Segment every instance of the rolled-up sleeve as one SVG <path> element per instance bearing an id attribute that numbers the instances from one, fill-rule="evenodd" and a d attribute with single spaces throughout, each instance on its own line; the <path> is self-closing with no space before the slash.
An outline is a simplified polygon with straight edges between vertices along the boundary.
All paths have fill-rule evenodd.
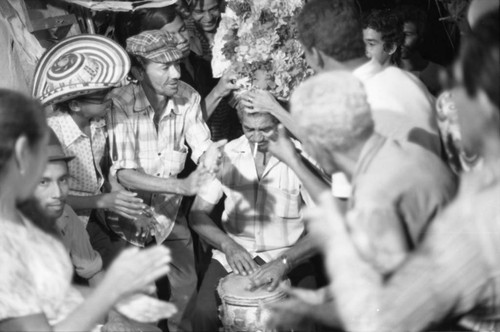
<path id="1" fill-rule="evenodd" d="M 210 139 L 211 137 L 209 129 L 207 125 L 203 119 L 200 104 L 200 96 L 197 94 L 193 96 L 193 100 L 192 107 L 188 111 L 186 115 L 186 140 L 192 150 L 192 160 L 197 163 L 202 154 L 207 150 L 210 145 L 212 141 Z"/>
<path id="2" fill-rule="evenodd" d="M 134 134 L 132 120 L 127 115 L 123 107 L 118 100 L 114 99 L 113 102 L 113 108 L 108 115 L 108 130 L 110 149 L 110 157 L 113 163 L 109 173 L 113 176 L 115 176 L 117 171 L 124 169 L 135 169 L 139 168 L 139 164 L 137 160 L 136 147 L 136 141 Z"/>

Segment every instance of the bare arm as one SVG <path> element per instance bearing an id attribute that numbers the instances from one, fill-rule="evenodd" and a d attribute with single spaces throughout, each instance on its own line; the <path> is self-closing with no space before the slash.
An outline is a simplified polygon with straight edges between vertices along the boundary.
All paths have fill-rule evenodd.
<path id="1" fill-rule="evenodd" d="M 203 102 L 205 107 L 202 107 L 204 114 L 204 120 L 208 121 L 222 99 L 228 95 L 234 90 L 238 88 L 235 82 L 236 78 L 236 74 L 232 71 L 228 71 L 222 76 L 217 84 L 212 90 L 205 98 Z"/>
<path id="2" fill-rule="evenodd" d="M 252 272 L 257 268 L 257 264 L 253 260 L 249 253 L 218 227 L 217 226 L 210 217 L 209 214 L 213 209 L 214 205 L 197 196 L 191 209 L 190 218 L 191 227 L 204 239 L 210 244 L 224 253 L 229 264 L 235 273 L 245 275 Z"/>

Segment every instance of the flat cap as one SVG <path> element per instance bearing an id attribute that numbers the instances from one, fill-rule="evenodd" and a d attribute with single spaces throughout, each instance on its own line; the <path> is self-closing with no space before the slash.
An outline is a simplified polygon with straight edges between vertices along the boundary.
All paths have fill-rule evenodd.
<path id="1" fill-rule="evenodd" d="M 130 37 L 126 40 L 126 51 L 132 55 L 139 56 L 154 62 L 161 63 L 167 63 L 174 62 L 183 58 L 183 54 L 177 47 L 178 42 L 176 37 L 174 35 L 162 30 L 147 30 L 149 31 L 144 31 L 137 35 Z"/>

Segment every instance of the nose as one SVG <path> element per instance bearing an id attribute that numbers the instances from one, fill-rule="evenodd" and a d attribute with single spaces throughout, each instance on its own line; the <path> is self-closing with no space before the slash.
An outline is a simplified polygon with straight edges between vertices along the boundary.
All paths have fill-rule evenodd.
<path id="1" fill-rule="evenodd" d="M 180 33 L 176 33 L 176 37 L 178 44 L 183 44 L 187 42 L 187 39 Z"/>
<path id="2" fill-rule="evenodd" d="M 257 131 L 253 135 L 253 140 L 256 144 L 257 143 L 263 142 L 265 137 L 264 136 L 262 133 Z"/>
<path id="3" fill-rule="evenodd" d="M 51 186 L 50 194 L 51 198 L 61 199 L 62 198 L 62 194 L 63 190 L 62 189 L 57 183 L 53 183 Z"/>
<path id="4" fill-rule="evenodd" d="M 171 79 L 179 79 L 180 77 L 180 66 L 178 65 L 171 65 L 169 68 L 169 75 Z"/>

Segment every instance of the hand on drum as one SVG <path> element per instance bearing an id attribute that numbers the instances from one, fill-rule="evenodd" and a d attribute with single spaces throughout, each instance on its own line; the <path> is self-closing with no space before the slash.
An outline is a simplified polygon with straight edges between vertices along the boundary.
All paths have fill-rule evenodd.
<path id="1" fill-rule="evenodd" d="M 247 289 L 251 291 L 266 285 L 266 290 L 270 292 L 276 289 L 287 274 L 287 266 L 278 260 L 274 260 L 259 267 L 254 273 L 249 276 L 250 282 L 251 282 Z"/>
<path id="2" fill-rule="evenodd" d="M 237 274 L 244 275 L 244 276 L 252 274 L 258 267 L 258 266 L 253 259 L 246 249 L 241 246 L 235 242 L 231 240 L 232 241 L 222 246 L 222 250 L 226 256 L 228 263 L 236 275 Z"/>

